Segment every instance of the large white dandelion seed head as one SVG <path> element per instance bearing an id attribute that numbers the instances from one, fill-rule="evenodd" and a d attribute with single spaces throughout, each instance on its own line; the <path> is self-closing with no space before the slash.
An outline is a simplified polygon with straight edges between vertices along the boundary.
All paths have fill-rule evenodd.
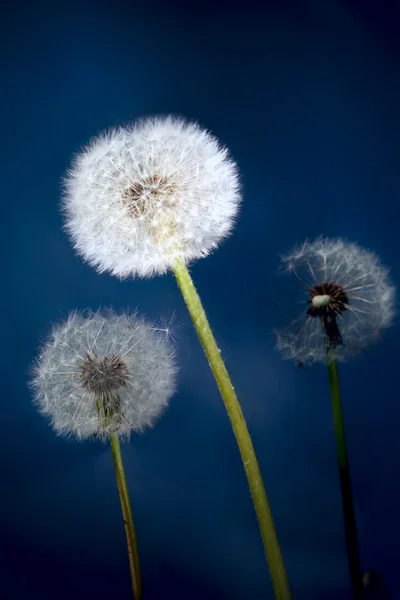
<path id="1" fill-rule="evenodd" d="M 287 273 L 291 274 L 303 296 L 300 312 L 294 320 L 285 328 L 275 331 L 277 338 L 276 348 L 281 351 L 284 358 L 296 360 L 300 364 L 308 364 L 335 359 L 341 361 L 359 354 L 364 348 L 373 344 L 381 337 L 382 332 L 392 324 L 395 313 L 395 289 L 390 280 L 388 269 L 383 266 L 376 254 L 359 246 L 355 243 L 350 243 L 340 238 L 326 238 L 322 236 L 311 242 L 307 241 L 297 246 L 282 258 L 282 265 Z"/>
<path id="2" fill-rule="evenodd" d="M 164 411 L 175 389 L 177 369 L 172 345 L 155 331 L 152 325 L 136 314 L 117 314 L 110 310 L 106 312 L 71 313 L 66 322 L 56 326 L 43 346 L 33 369 L 31 385 L 34 391 L 34 401 L 41 413 L 50 418 L 54 430 L 60 435 L 71 436 L 82 440 L 95 436 L 105 440 L 111 432 L 121 438 L 128 438 L 132 432 L 140 432 L 148 427 L 152 427 Z"/>
<path id="3" fill-rule="evenodd" d="M 111 130 L 92 140 L 75 159 L 65 179 L 65 190 L 62 201 L 66 229 L 78 253 L 100 272 L 108 271 L 122 279 L 131 276 L 147 277 L 167 272 L 177 258 L 187 262 L 208 255 L 232 230 L 241 199 L 238 170 L 236 164 L 215 137 L 195 123 L 171 116 L 164 118 L 147 118 L 126 127 Z"/>

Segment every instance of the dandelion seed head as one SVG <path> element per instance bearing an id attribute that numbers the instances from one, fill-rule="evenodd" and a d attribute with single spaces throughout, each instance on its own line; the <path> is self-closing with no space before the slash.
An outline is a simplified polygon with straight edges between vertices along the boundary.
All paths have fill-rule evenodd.
<path id="1" fill-rule="evenodd" d="M 238 170 L 236 164 L 216 138 L 197 124 L 170 116 L 165 118 L 147 118 L 128 126 L 110 130 L 93 139 L 75 158 L 65 180 L 62 208 L 65 218 L 65 227 L 78 253 L 100 272 L 108 271 L 122 279 L 131 276 L 148 277 L 166 272 L 178 256 L 186 262 L 208 255 L 233 229 L 241 198 Z"/>
<path id="2" fill-rule="evenodd" d="M 175 389 L 177 369 L 172 345 L 155 331 L 152 325 L 136 314 L 117 314 L 110 310 L 102 312 L 71 313 L 66 322 L 56 326 L 42 348 L 33 369 L 31 384 L 34 394 L 34 401 L 40 412 L 49 418 L 57 434 L 84 439 L 94 436 L 105 439 L 111 432 L 122 438 L 128 438 L 132 432 L 139 432 L 154 425 L 166 408 Z"/>
<path id="3" fill-rule="evenodd" d="M 378 341 L 384 330 L 393 323 L 395 312 L 395 288 L 390 279 L 388 269 L 383 266 L 375 253 L 340 238 L 326 238 L 322 236 L 311 242 L 307 240 L 282 257 L 282 268 L 290 274 L 303 298 L 302 304 L 303 309 L 287 327 L 276 331 L 277 340 L 276 347 L 286 359 L 292 359 L 301 364 L 311 364 L 315 362 L 327 362 L 327 349 L 331 351 L 328 358 L 342 361 L 359 354 L 362 350 Z"/>

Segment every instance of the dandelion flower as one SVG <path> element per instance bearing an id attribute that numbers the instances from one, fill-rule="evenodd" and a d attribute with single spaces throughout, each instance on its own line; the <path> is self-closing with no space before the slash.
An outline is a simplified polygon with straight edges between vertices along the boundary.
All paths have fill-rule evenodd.
<path id="1" fill-rule="evenodd" d="M 129 438 L 131 432 L 140 432 L 147 427 L 151 427 L 162 413 L 175 389 L 176 369 L 172 347 L 163 336 L 157 335 L 152 325 L 136 315 L 96 312 L 89 312 L 85 315 L 75 312 L 71 313 L 66 322 L 55 327 L 50 337 L 44 345 L 34 369 L 32 384 L 35 391 L 35 402 L 40 412 L 51 419 L 52 426 L 58 434 L 73 436 L 81 440 L 95 436 L 105 439 L 110 432 L 121 438 Z"/>
<path id="2" fill-rule="evenodd" d="M 284 358 L 296 360 L 300 365 L 326 361 L 328 349 L 330 358 L 342 361 L 349 357 L 356 356 L 366 347 L 376 342 L 380 337 L 384 329 L 391 325 L 394 317 L 395 289 L 390 281 L 388 271 L 373 252 L 339 238 L 325 238 L 321 236 L 312 242 L 306 241 L 281 258 L 284 269 L 295 276 L 302 286 L 304 308 L 301 315 L 297 318 L 285 329 L 277 331 L 277 349 L 282 352 Z"/>
<path id="3" fill-rule="evenodd" d="M 147 277 L 166 272 L 178 257 L 186 262 L 208 255 L 232 229 L 240 200 L 238 169 L 228 153 L 211 134 L 196 124 L 169 116 L 165 118 L 147 118 L 129 126 L 111 130 L 92 140 L 75 159 L 65 179 L 65 193 L 63 199 L 63 208 L 66 219 L 65 226 L 78 253 L 100 272 L 108 271 L 122 279 L 131 276 Z"/>
<path id="4" fill-rule="evenodd" d="M 141 432 L 144 428 L 152 426 L 164 410 L 175 389 L 176 367 L 172 347 L 164 338 L 159 336 L 151 325 L 135 314 L 117 314 L 112 311 L 99 312 L 89 311 L 85 314 L 76 312 L 71 313 L 66 322 L 55 327 L 42 349 L 33 370 L 31 385 L 35 393 L 35 403 L 42 414 L 50 418 L 52 426 L 58 434 L 72 436 L 82 440 L 95 436 L 103 440 L 109 438 L 112 452 L 126 535 L 133 594 L 135 600 L 142 600 L 142 588 L 137 543 L 119 438 L 129 438 L 131 432 Z"/>
<path id="5" fill-rule="evenodd" d="M 358 354 L 366 347 L 376 342 L 384 330 L 392 324 L 395 312 L 395 289 L 390 281 L 388 271 L 373 252 L 338 238 L 326 238 L 322 236 L 298 246 L 282 258 L 285 270 L 295 276 L 301 284 L 306 297 L 302 315 L 291 323 L 285 330 L 277 332 L 277 349 L 282 351 L 284 358 L 295 359 L 299 366 L 316 362 L 327 363 L 332 406 L 344 519 L 344 525 L 349 573 L 354 599 L 364 598 L 364 585 L 360 557 L 355 513 L 348 455 L 340 393 L 338 362 Z"/>

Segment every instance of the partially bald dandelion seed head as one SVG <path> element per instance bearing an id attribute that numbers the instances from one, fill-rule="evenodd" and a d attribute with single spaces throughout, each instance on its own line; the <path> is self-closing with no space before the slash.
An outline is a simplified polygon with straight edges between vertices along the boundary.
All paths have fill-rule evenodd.
<path id="1" fill-rule="evenodd" d="M 395 312 L 395 288 L 390 281 L 388 269 L 383 266 L 377 256 L 372 252 L 340 238 L 325 238 L 321 236 L 311 242 L 307 241 L 282 257 L 282 265 L 285 271 L 291 275 L 303 297 L 303 309 L 287 327 L 275 332 L 277 336 L 276 348 L 282 352 L 284 358 L 293 359 L 301 364 L 309 364 L 315 362 L 326 362 L 329 349 L 329 359 L 343 360 L 358 354 L 366 347 L 376 342 L 384 330 L 392 324 Z"/>
<path id="2" fill-rule="evenodd" d="M 170 116 L 165 118 L 147 118 L 126 127 L 111 130 L 95 138 L 76 157 L 65 179 L 65 191 L 62 203 L 66 228 L 78 253 L 100 272 L 108 271 L 122 279 L 131 276 L 147 277 L 166 272 L 178 257 L 186 263 L 209 254 L 232 230 L 241 198 L 237 166 L 217 139 L 197 124 Z"/>
<path id="3" fill-rule="evenodd" d="M 146 428 L 153 426 L 168 404 L 170 397 L 174 393 L 177 369 L 172 346 L 165 337 L 159 335 L 151 324 L 135 314 L 117 314 L 112 311 L 82 313 L 75 312 L 69 315 L 67 321 L 55 327 L 42 348 L 33 370 L 32 385 L 35 395 L 35 403 L 42 414 L 50 418 L 52 426 L 58 434 L 84 439 L 95 436 L 105 439 L 112 432 L 119 437 L 129 438 L 131 432 L 140 432 Z"/>

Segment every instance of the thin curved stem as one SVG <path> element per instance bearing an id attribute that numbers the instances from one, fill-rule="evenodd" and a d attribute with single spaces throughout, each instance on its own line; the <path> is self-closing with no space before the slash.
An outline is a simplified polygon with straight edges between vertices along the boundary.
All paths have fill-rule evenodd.
<path id="1" fill-rule="evenodd" d="M 199 296 L 186 266 L 182 261 L 176 261 L 173 268 L 174 273 L 197 332 L 204 349 L 230 419 L 244 465 L 260 529 L 275 594 L 276 600 L 290 600 L 291 596 L 288 580 L 271 512 L 254 449 L 241 409 L 239 402 L 209 324 Z"/>
<path id="2" fill-rule="evenodd" d="M 340 390 L 338 369 L 336 360 L 329 354 L 333 351 L 328 351 L 328 374 L 332 401 L 332 405 L 337 452 L 343 507 L 345 530 L 345 534 L 348 556 L 348 564 L 354 600 L 362 600 L 363 596 L 363 586 L 361 565 L 360 561 L 358 539 L 349 465 L 340 395 Z"/>
<path id="3" fill-rule="evenodd" d="M 126 478 L 123 463 L 120 445 L 117 435 L 110 434 L 110 441 L 115 469 L 118 488 L 121 504 L 127 541 L 131 577 L 134 600 L 142 600 L 142 590 L 140 569 L 137 544 L 131 508 Z"/>

